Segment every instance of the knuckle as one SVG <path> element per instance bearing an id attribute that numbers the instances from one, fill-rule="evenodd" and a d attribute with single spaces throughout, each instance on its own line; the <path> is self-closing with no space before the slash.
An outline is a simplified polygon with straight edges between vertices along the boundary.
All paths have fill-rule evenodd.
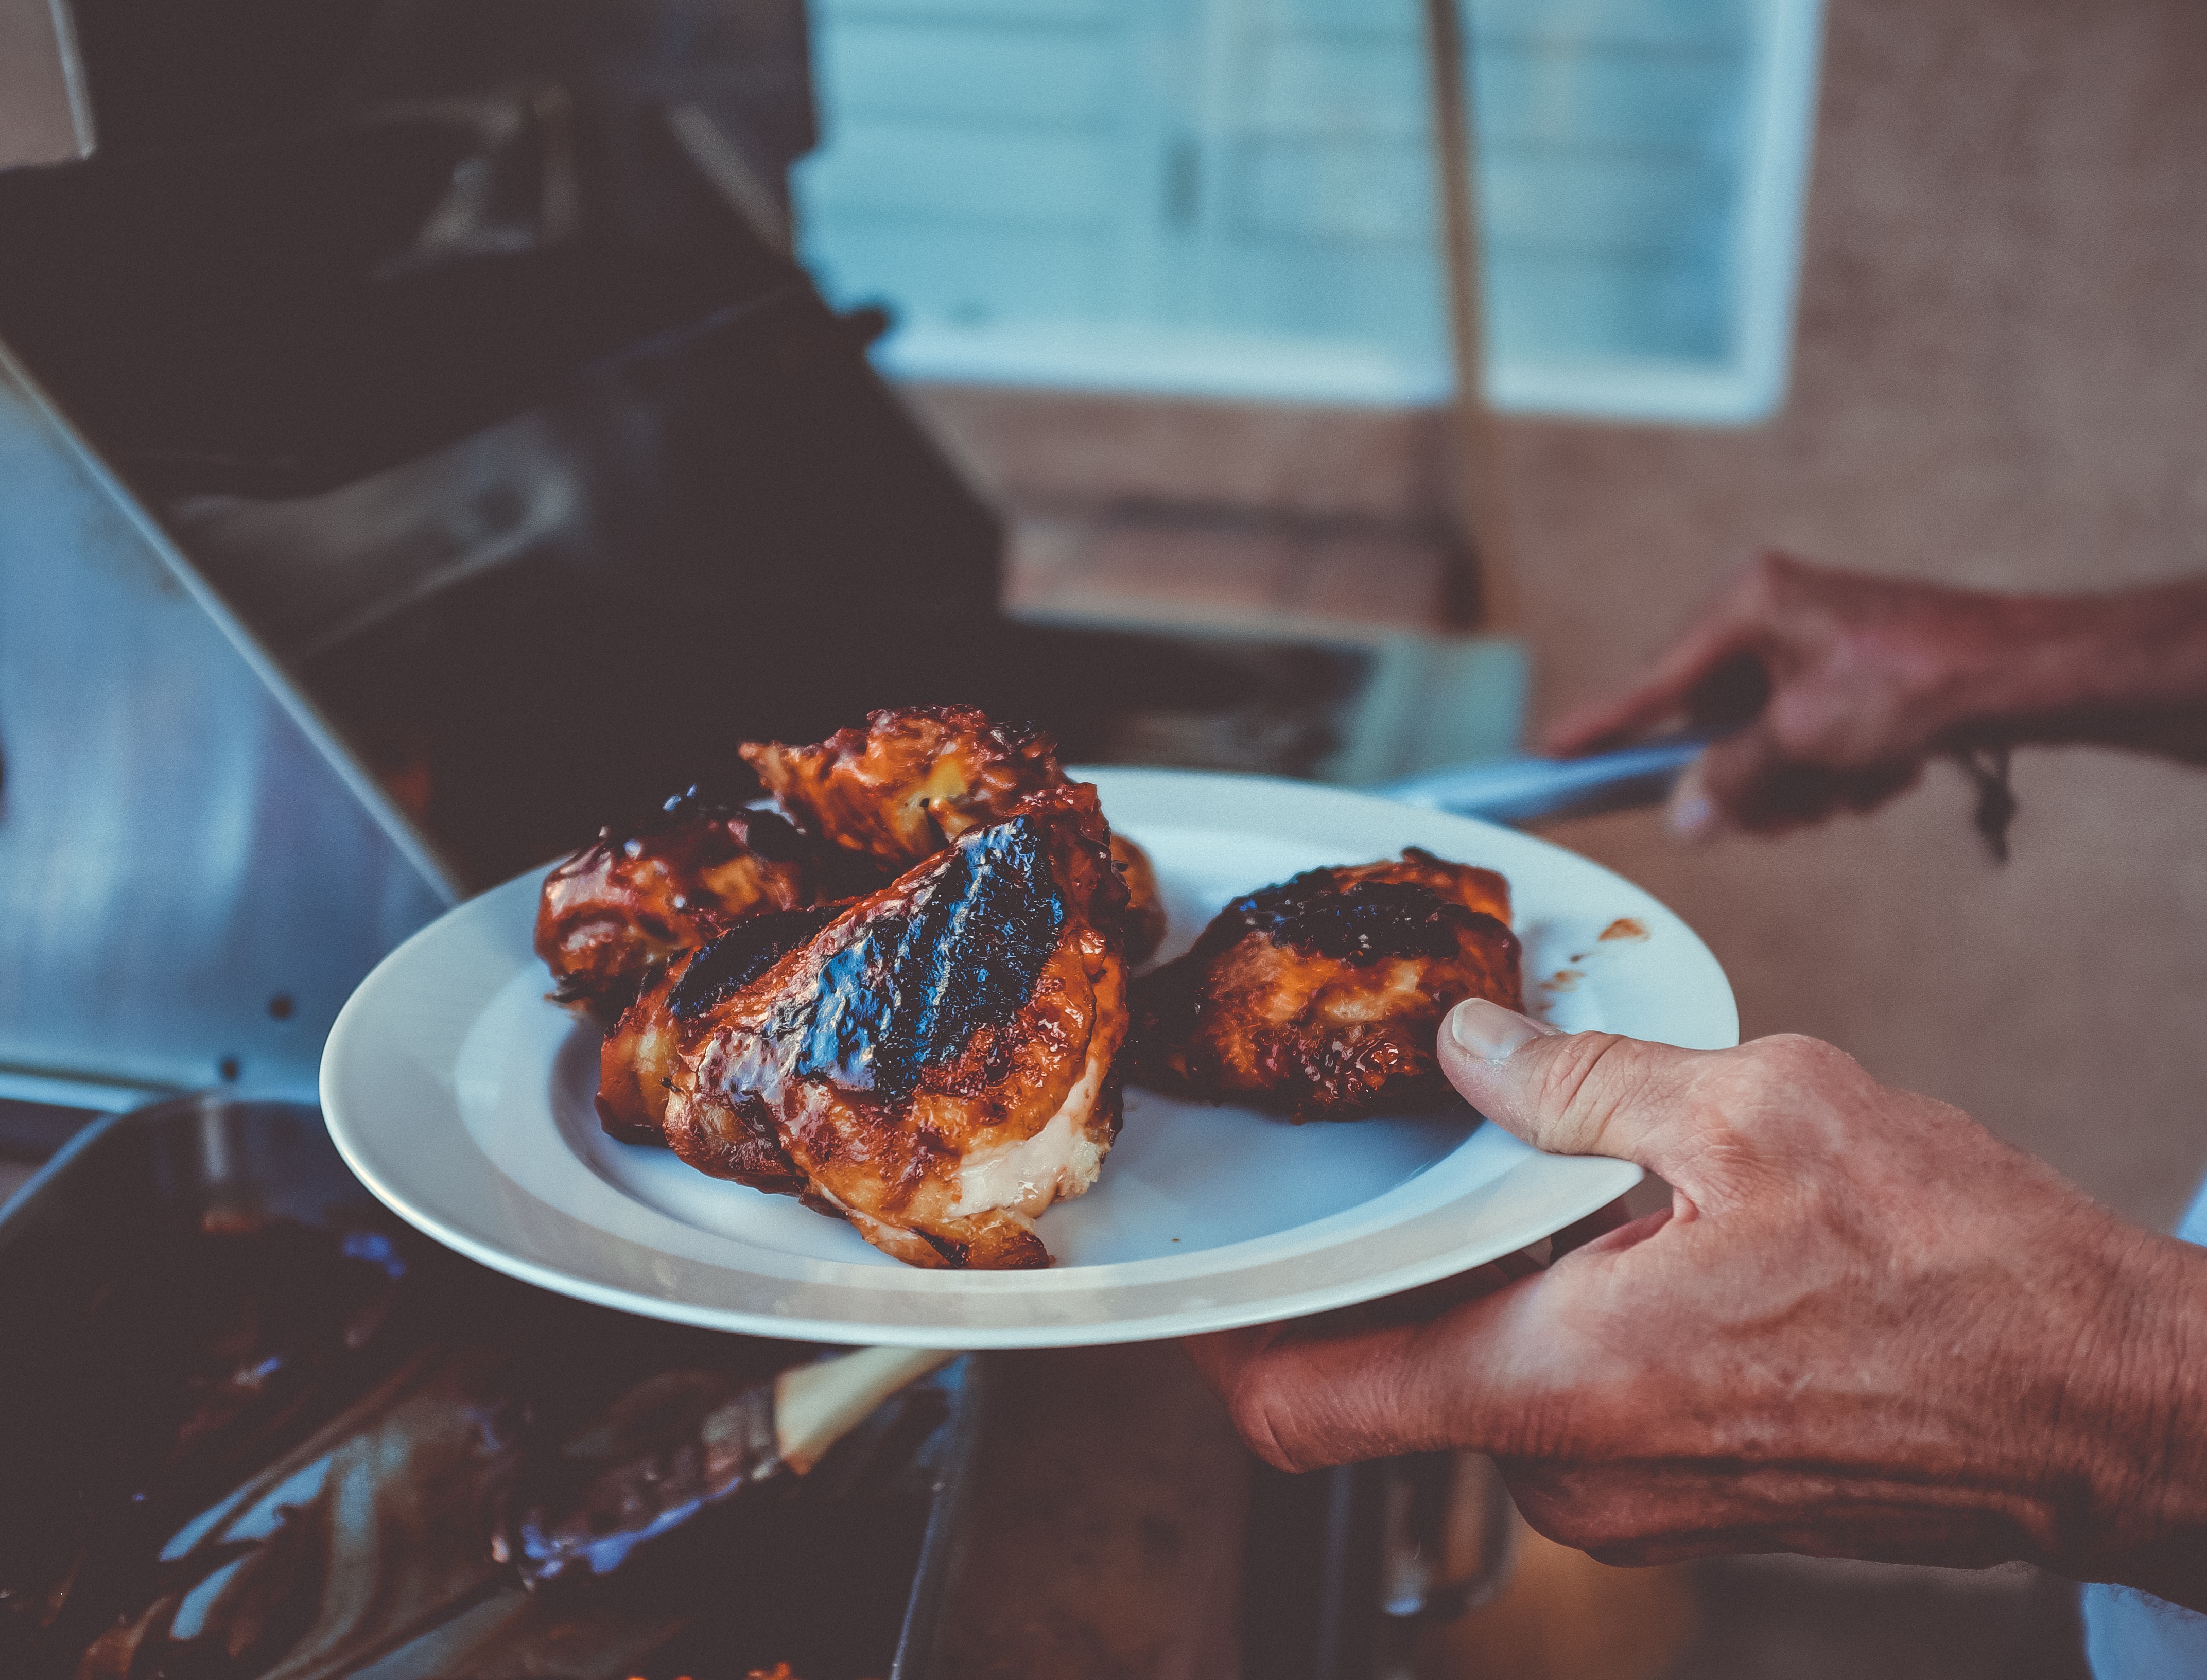
<path id="1" fill-rule="evenodd" d="M 1325 1461 L 1312 1452 L 1304 1435 L 1305 1420 L 1302 1408 L 1296 1405 L 1271 1372 L 1261 1365 L 1237 1383 L 1229 1408 L 1237 1432 L 1253 1452 L 1276 1468 L 1295 1474 L 1319 1467 Z"/>
<path id="2" fill-rule="evenodd" d="M 1246 1444 L 1262 1458 L 1277 1468 L 1290 1468 L 1275 1427 L 1277 1414 L 1272 1402 L 1271 1386 L 1261 1373 L 1252 1372 L 1236 1383 L 1229 1398 L 1229 1411 L 1235 1427 Z"/>
<path id="3" fill-rule="evenodd" d="M 1708 1100 L 1713 1123 L 1702 1141 L 1712 1159 L 1724 1161 L 1734 1180 L 1780 1188 L 1788 1198 L 1817 1200 L 1825 1178 L 1821 1166 L 1844 1141 L 1846 1115 L 1859 1106 L 1859 1097 L 1875 1084 L 1853 1058 L 1833 1044 L 1804 1035 L 1784 1034 L 1749 1042 L 1730 1053 Z"/>
<path id="4" fill-rule="evenodd" d="M 1543 1071 L 1540 1093 L 1541 1109 L 1591 1142 L 1598 1142 L 1624 1109 L 1644 1094 L 1650 1079 L 1644 1058 L 1634 1040 L 1607 1033 L 1572 1034 Z"/>
<path id="5" fill-rule="evenodd" d="M 1803 1034 L 1782 1032 L 1740 1045 L 1736 1054 L 1759 1080 L 1782 1091 L 1824 1083 L 1858 1072 L 1858 1065 L 1844 1051 L 1826 1042 Z"/>

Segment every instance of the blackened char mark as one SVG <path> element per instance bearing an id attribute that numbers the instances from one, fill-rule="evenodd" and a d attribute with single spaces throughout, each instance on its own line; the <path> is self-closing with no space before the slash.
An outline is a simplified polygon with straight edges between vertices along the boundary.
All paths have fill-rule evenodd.
<path id="1" fill-rule="evenodd" d="M 1067 914 L 1038 824 L 1022 816 L 963 838 L 912 898 L 907 915 L 882 917 L 863 925 L 852 942 L 826 959 L 812 995 L 793 1001 L 787 1026 L 798 1043 L 792 1070 L 800 1077 L 827 1076 L 843 1085 L 898 1102 L 912 1093 L 922 1069 L 954 1060 L 978 1031 L 1008 1023 L 1027 1001 L 1064 925 Z"/>
<path id="2" fill-rule="evenodd" d="M 1222 947 L 1249 930 L 1263 934 L 1278 945 L 1361 967 L 1390 958 L 1444 959 L 1457 954 L 1457 930 L 1492 920 L 1448 902 L 1430 888 L 1411 882 L 1361 881 L 1342 888 L 1332 870 L 1319 868 L 1230 902 L 1214 925 Z"/>
<path id="3" fill-rule="evenodd" d="M 711 1010 L 769 969 L 777 960 L 812 938 L 832 918 L 834 912 L 824 908 L 770 912 L 747 918 L 698 949 L 668 995 L 667 1008 L 678 1019 L 691 1019 Z"/>

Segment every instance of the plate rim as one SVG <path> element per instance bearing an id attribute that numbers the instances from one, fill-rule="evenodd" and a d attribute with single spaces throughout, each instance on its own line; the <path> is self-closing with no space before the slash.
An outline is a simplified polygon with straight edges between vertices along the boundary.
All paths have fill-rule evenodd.
<path id="1" fill-rule="evenodd" d="M 353 1042 L 378 1030 L 371 1013 L 380 991 L 408 969 L 426 942 L 458 936 L 458 926 L 490 913 L 490 906 L 541 882 L 546 865 L 523 872 L 466 900 L 411 936 L 382 960 L 348 999 L 326 1040 L 319 1075 L 322 1109 L 331 1137 L 350 1169 L 377 1199 L 424 1234 L 494 1270 L 595 1304 L 700 1327 L 780 1337 L 855 1344 L 1006 1348 L 1104 1345 L 1168 1338 L 1301 1317 L 1382 1297 L 1468 1270 L 1522 1244 L 1443 1250 L 1343 1280 L 1325 1279 L 1231 1305 L 1208 1302 L 1137 1316 L 982 1325 L 804 1317 L 650 1292 L 559 1260 L 514 1246 L 511 1227 L 497 1241 L 457 1223 L 385 1172 L 342 1087 L 357 1056 Z M 1265 798 L 1380 820 L 1460 827 L 1468 843 L 1483 838 L 1558 853 L 1622 885 L 1659 910 L 1688 937 L 1714 983 L 1700 1005 L 1714 1010 L 1714 1030 L 1700 1036 L 1737 1042 L 1737 1005 L 1722 967 L 1693 930 L 1645 888 L 1555 842 L 1465 816 L 1422 810 L 1355 790 L 1274 777 L 1152 767 L 1068 767 L 1068 774 L 1133 795 L 1141 784 L 1187 798 L 1199 787 L 1235 799 Z M 1552 1157 L 1534 1151 L 1489 1183 L 1499 1183 L 1537 1163 L 1558 1165 L 1584 1181 L 1580 1195 L 1552 1194 L 1552 1206 L 1577 1209 L 1550 1227 L 1558 1230 L 1613 1200 L 1646 1176 L 1639 1166 L 1608 1157 Z M 470 1133 L 466 1146 L 490 1176 L 484 1187 L 527 1198 L 543 1214 L 590 1231 L 597 1240 L 643 1247 L 636 1239 L 602 1230 L 529 1193 Z M 1340 1253 L 1337 1245 L 1238 1269 L 1244 1274 Z M 900 1276 L 971 1276 L 867 1266 L 893 1294 Z M 691 1259 L 682 1264 L 731 1277 L 755 1276 L 733 1266 Z M 1405 1229 L 1462 1203 L 1468 1191 L 1391 1229 Z M 960 1294 L 936 1285 L 933 1299 L 954 1303 Z M 465 1132 L 454 1091 L 451 1124 Z M 1195 1292 L 1201 1276 L 1176 1284 L 1183 1295 Z M 1053 1275 L 1071 1280 L 1091 1269 L 1068 1267 Z M 987 1285 L 985 1297 L 1000 1301 L 1008 1290 Z M 1237 1274 L 1229 1270 L 1207 1275 L 1223 1285 Z M 1068 1299 L 1074 1284 L 1037 1298 Z M 1098 1278 L 1091 1287 L 1109 1294 L 1112 1282 Z M 1267 831 L 1247 827 L 1223 830 L 1255 835 Z"/>

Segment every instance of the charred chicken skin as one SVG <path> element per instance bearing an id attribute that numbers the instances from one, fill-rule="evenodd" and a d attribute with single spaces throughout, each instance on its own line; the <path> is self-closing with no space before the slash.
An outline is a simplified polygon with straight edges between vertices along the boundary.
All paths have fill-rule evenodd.
<path id="1" fill-rule="evenodd" d="M 808 840 L 777 813 L 714 804 L 692 790 L 667 804 L 654 821 L 625 832 L 604 829 L 596 840 L 550 872 L 540 899 L 534 948 L 553 972 L 559 1000 L 613 1023 L 656 969 L 749 915 L 791 911 L 868 891 L 882 883 L 884 871 Z"/>
<path id="2" fill-rule="evenodd" d="M 1311 870 L 1234 901 L 1205 929 L 1191 951 L 1144 978 L 1135 989 L 1137 1078 L 1161 1089 L 1283 1109 L 1299 1120 L 1355 1118 L 1379 1108 L 1426 1106 L 1449 1094 L 1433 1050 L 1441 1017 L 1457 1002 L 1474 995 L 1522 1008 L 1519 942 L 1510 929 L 1508 883 L 1496 872 L 1454 864 L 1414 848 L 1396 861 Z"/>
<path id="3" fill-rule="evenodd" d="M 1032 1217 L 1092 1184 L 1117 1128 L 1120 1103 L 1115 1063 L 1129 1025 L 1121 920 L 1126 895 L 1092 787 L 1068 783 L 1033 792 L 852 907 L 745 982 L 700 981 L 701 966 L 720 963 L 710 946 L 669 978 L 665 1013 L 677 1020 L 664 1115 L 665 1138 L 690 1165 L 840 1213 L 882 1252 L 922 1267 L 1031 1268 L 1050 1264 Z M 749 958 L 727 966 L 728 978 L 748 971 Z"/>
<path id="4" fill-rule="evenodd" d="M 743 919 L 697 948 L 678 954 L 650 980 L 609 1031 L 601 1048 L 601 1080 L 595 1106 L 606 1132 L 626 1143 L 662 1145 L 667 1097 L 685 1050 L 694 1049 L 712 1008 L 820 931 L 836 914 L 835 907 L 765 912 Z M 769 1163 L 761 1172 L 787 1171 L 787 1163 Z"/>
<path id="5" fill-rule="evenodd" d="M 745 744 L 741 754 L 792 820 L 807 833 L 900 870 L 928 858 L 971 828 L 1002 820 L 1026 795 L 1068 784 L 1049 735 L 996 723 L 972 707 L 934 707 L 875 711 L 864 728 L 846 728 L 816 745 L 794 747 L 778 743 Z"/>

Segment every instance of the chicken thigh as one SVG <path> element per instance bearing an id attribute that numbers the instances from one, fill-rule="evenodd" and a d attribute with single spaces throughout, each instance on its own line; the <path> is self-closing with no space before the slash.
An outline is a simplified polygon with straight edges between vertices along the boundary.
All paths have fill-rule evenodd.
<path id="1" fill-rule="evenodd" d="M 662 1145 L 667 1098 L 684 1051 L 694 1047 L 714 1007 L 763 973 L 784 954 L 806 942 L 835 916 L 836 907 L 766 912 L 744 918 L 701 946 L 678 953 L 646 985 L 609 1030 L 601 1047 L 601 1079 L 595 1107 L 606 1132 L 626 1143 Z"/>
<path id="2" fill-rule="evenodd" d="M 1508 886 L 1503 876 L 1411 848 L 1398 861 L 1314 870 L 1235 900 L 1208 926 L 1188 953 L 1146 976 L 1135 986 L 1135 1078 L 1165 1090 L 1283 1109 L 1298 1120 L 1353 1118 L 1379 1108 L 1428 1104 L 1449 1093 L 1434 1054 L 1439 1020 L 1457 1002 L 1474 995 L 1521 1008 L 1520 944 L 1510 930 Z"/>
<path id="3" fill-rule="evenodd" d="M 1115 1061 L 1128 1027 L 1121 922 L 1125 895 L 1092 786 L 1065 784 L 1028 794 L 991 825 L 966 827 L 953 844 L 840 914 L 804 944 L 713 1001 L 681 1033 L 665 1109 L 664 1136 L 685 1161 L 708 1173 L 797 1194 L 847 1217 L 870 1244 L 908 1263 L 928 1267 L 1028 1268 L 1050 1264 L 1032 1219 L 1056 1199 L 1081 1194 L 1095 1179 L 1117 1129 L 1120 1103 Z M 668 1013 L 678 1016 L 708 947 L 671 985 Z"/>
<path id="4" fill-rule="evenodd" d="M 968 707 L 924 707 L 874 712 L 864 728 L 846 728 L 816 745 L 794 747 L 778 743 L 747 743 L 740 751 L 768 790 L 799 828 L 840 847 L 868 855 L 898 870 L 911 867 L 975 827 L 1001 820 L 1026 794 L 1067 784 L 1050 736 L 998 722 Z"/>
<path id="5" fill-rule="evenodd" d="M 775 812 L 716 804 L 693 789 L 667 804 L 652 820 L 624 832 L 607 828 L 595 842 L 552 870 L 542 888 L 535 936 L 535 949 L 553 972 L 558 1000 L 613 1023 L 657 968 L 747 915 L 798 909 L 871 890 L 885 880 L 887 872 L 861 858 L 813 842 Z"/>

